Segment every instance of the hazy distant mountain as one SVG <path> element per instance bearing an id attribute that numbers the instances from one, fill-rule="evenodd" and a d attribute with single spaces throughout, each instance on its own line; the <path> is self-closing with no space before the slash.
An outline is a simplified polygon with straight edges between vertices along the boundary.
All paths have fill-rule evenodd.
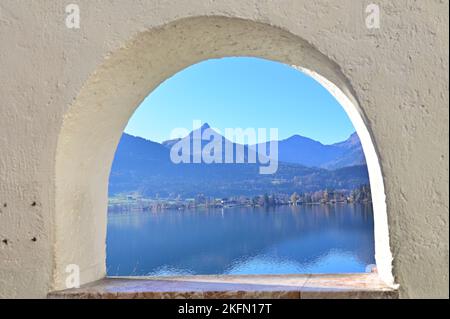
<path id="1" fill-rule="evenodd" d="M 295 135 L 286 139 L 279 141 L 279 161 L 299 164 L 310 167 L 318 167 L 330 169 L 336 169 L 348 166 L 361 165 L 365 165 L 365 159 L 361 144 L 358 136 L 355 131 L 346 141 L 330 145 L 325 145 L 317 141 L 299 135 Z"/>
<path id="2" fill-rule="evenodd" d="M 337 157 L 321 166 L 323 167 L 331 169 L 349 166 L 356 165 L 366 165 L 365 155 L 364 154 L 360 140 L 356 132 L 355 132 L 345 141 L 331 145 L 344 151 L 339 157 Z"/>
<path id="3" fill-rule="evenodd" d="M 139 192 L 147 196 L 178 194 L 185 198 L 201 193 L 208 196 L 214 196 L 257 195 L 265 193 L 285 192 L 285 193 L 313 191 L 328 188 L 345 188 L 349 189 L 368 182 L 367 166 L 363 165 L 353 165 L 363 163 L 364 156 L 359 153 L 362 152 L 356 135 L 343 142 L 328 146 L 304 137 L 294 136 L 280 142 L 278 171 L 272 175 L 259 175 L 259 164 L 173 164 L 170 158 L 170 149 L 178 140 L 166 141 L 161 144 L 126 134 L 123 134 L 116 153 L 110 176 L 109 190 L 110 196 L 119 193 Z M 195 134 L 192 132 L 186 138 L 193 142 Z M 317 166 L 339 168 L 334 170 L 307 166 Z M 231 143 L 235 151 L 237 145 L 228 141 L 222 143 Z M 198 130 L 209 129 L 208 124 Z M 354 166 L 342 168 L 347 163 Z M 244 151 L 248 152 L 248 147 L 244 145 Z M 201 141 L 204 146 L 209 141 Z"/>

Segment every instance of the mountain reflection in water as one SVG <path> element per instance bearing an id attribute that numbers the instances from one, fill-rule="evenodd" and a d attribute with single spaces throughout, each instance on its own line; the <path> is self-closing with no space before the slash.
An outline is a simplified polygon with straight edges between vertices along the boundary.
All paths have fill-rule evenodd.
<path id="1" fill-rule="evenodd" d="M 228 208 L 224 209 L 148 212 L 108 213 L 107 251 L 107 274 L 112 276 L 176 275 L 195 274 L 288 274 L 311 273 L 345 273 L 364 272 L 367 266 L 374 263 L 373 213 L 371 204 L 338 204 L 336 205 L 304 205 L 295 207 L 283 206 L 268 209 L 260 208 Z"/>

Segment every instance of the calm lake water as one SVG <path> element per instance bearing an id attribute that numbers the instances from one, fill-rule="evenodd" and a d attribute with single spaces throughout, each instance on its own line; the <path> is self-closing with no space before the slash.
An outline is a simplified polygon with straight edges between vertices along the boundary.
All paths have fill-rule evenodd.
<path id="1" fill-rule="evenodd" d="M 311 273 L 344 273 L 365 272 L 367 266 L 374 263 L 373 213 L 371 205 L 357 204 L 339 204 L 337 205 L 309 205 L 294 207 L 282 206 L 267 210 L 263 208 L 229 208 L 225 209 L 151 212 L 109 213 L 108 220 L 107 247 L 107 271 L 109 276 L 125 276 L 199 274 L 288 274 Z"/>

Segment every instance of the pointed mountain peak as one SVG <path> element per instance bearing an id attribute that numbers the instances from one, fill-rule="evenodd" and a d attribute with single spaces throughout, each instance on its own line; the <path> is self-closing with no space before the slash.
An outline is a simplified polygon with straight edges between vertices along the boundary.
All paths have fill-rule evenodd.
<path id="1" fill-rule="evenodd" d="M 295 134 L 279 142 L 299 143 L 306 143 L 313 144 L 322 145 L 322 143 L 307 137 L 299 135 L 300 134 Z"/>
<path id="2" fill-rule="evenodd" d="M 350 135 L 346 141 L 359 141 L 359 137 L 356 131 Z"/>
<path id="3" fill-rule="evenodd" d="M 207 123 L 203 123 L 200 127 L 196 128 L 191 131 L 191 135 L 194 132 L 198 131 L 202 132 L 207 129 L 210 129 L 211 128 L 209 124 Z"/>
<path id="4" fill-rule="evenodd" d="M 202 130 L 210 128 L 210 125 L 209 124 L 205 122 L 201 127 Z"/>
<path id="5" fill-rule="evenodd" d="M 211 128 L 208 123 L 204 123 L 204 124 L 197 128 L 192 130 L 188 136 L 186 136 L 186 138 L 190 137 L 191 139 L 195 134 L 200 133 L 198 134 L 203 134 L 204 131 Z"/>
<path id="6" fill-rule="evenodd" d="M 360 147 L 361 145 L 361 143 L 358 135 L 357 132 L 354 132 L 344 141 L 333 144 L 333 146 L 348 148 L 356 147 Z"/>
<path id="7" fill-rule="evenodd" d="M 296 140 L 301 139 L 310 139 L 308 138 L 307 138 L 298 134 L 296 134 L 286 139 L 298 139 Z"/>
<path id="8" fill-rule="evenodd" d="M 355 132 L 347 139 L 347 143 L 349 143 L 353 145 L 360 145 L 361 143 L 360 139 L 357 133 Z"/>

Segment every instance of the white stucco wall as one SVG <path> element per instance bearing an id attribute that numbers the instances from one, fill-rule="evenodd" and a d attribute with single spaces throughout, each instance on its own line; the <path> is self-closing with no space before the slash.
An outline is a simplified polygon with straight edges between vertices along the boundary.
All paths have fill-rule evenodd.
<path id="1" fill-rule="evenodd" d="M 104 243 L 106 212 L 107 180 L 114 151 L 123 128 L 137 105 L 161 81 L 182 68 L 207 58 L 235 55 L 256 55 L 307 68 L 319 73 L 359 102 L 359 111 L 367 126 L 379 157 L 385 185 L 390 244 L 393 256 L 393 273 L 402 297 L 448 297 L 448 1 L 375 1 L 381 7 L 381 29 L 368 30 L 364 23 L 364 9 L 370 1 L 237 1 L 137 1 L 75 1 L 81 8 L 81 29 L 67 29 L 64 22 L 66 1 L 47 1 L 32 2 L 3 0 L 0 5 L 0 221 L 0 297 L 44 297 L 49 290 L 61 287 L 64 277 L 63 269 L 67 263 L 80 263 L 84 283 L 104 276 Z"/>

